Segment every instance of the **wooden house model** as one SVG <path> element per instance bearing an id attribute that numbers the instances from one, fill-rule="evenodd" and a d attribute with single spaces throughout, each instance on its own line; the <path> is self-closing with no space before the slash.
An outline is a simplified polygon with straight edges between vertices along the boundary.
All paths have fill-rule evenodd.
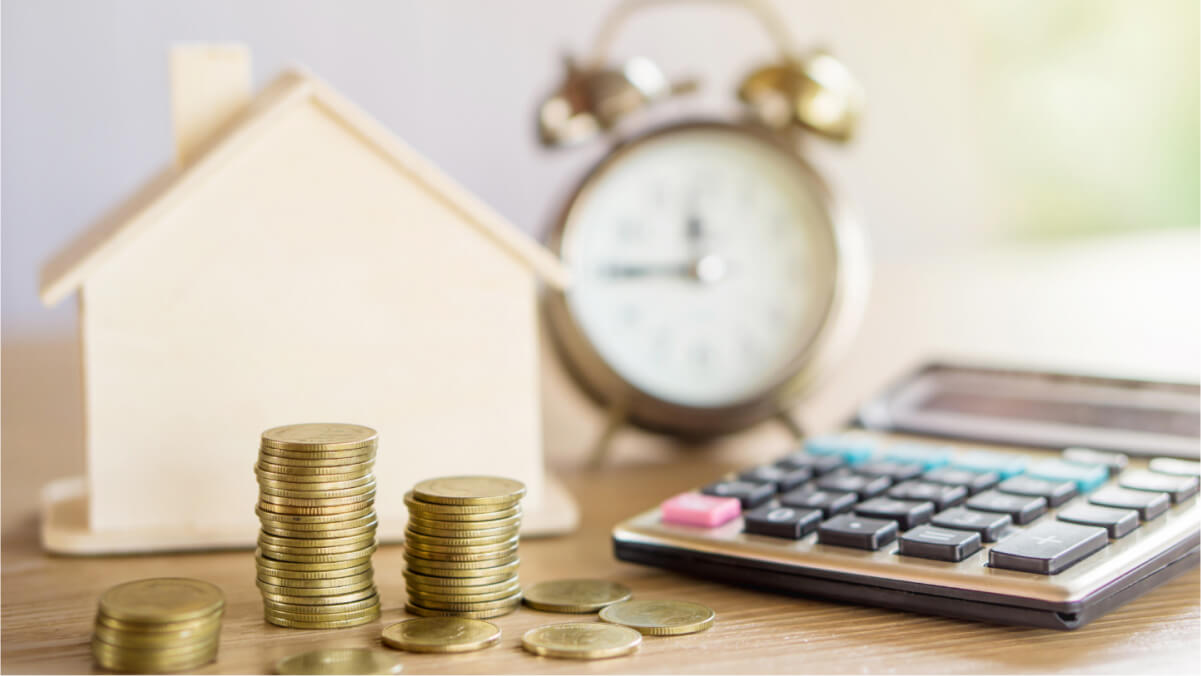
<path id="1" fill-rule="evenodd" d="M 172 50 L 171 105 L 177 148 L 176 163 L 44 267 L 40 297 L 49 306 L 77 294 L 82 351 L 87 477 L 53 482 L 44 493 L 43 541 L 50 551 L 86 553 L 251 546 L 257 536 L 255 462 L 260 432 L 273 426 L 297 422 L 339 421 L 367 424 L 381 433 L 376 469 L 381 539 L 399 540 L 407 518 L 402 496 L 419 479 L 452 474 L 495 474 L 526 482 L 526 525 L 534 533 L 572 528 L 575 506 L 543 477 L 537 302 L 539 283 L 559 287 L 566 279 L 559 261 L 326 84 L 302 72 L 287 72 L 252 97 L 248 51 L 239 47 L 194 46 Z"/>

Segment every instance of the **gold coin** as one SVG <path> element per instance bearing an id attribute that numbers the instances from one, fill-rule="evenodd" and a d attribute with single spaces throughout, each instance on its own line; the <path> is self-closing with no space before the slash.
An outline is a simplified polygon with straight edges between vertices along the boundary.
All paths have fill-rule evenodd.
<path id="1" fill-rule="evenodd" d="M 405 570 L 403 574 L 409 587 L 419 589 L 431 593 L 486 593 L 502 589 L 518 581 L 518 575 L 502 575 L 490 577 L 472 578 L 448 578 L 425 575 Z"/>
<path id="2" fill-rule="evenodd" d="M 376 544 L 374 534 L 367 534 L 351 544 L 307 547 L 280 546 L 269 543 L 260 538 L 258 544 L 265 556 L 287 560 L 292 560 L 299 555 L 307 557 L 331 555 L 336 555 L 359 552 Z M 313 540 L 312 543 L 320 543 L 320 540 Z"/>
<path id="3" fill-rule="evenodd" d="M 366 557 L 360 561 L 298 562 L 282 561 L 262 556 L 261 550 L 255 549 L 256 563 L 263 568 L 267 568 L 276 570 L 312 572 L 323 571 L 323 572 L 348 570 L 363 565 L 370 565 L 370 558 Z"/>
<path id="4" fill-rule="evenodd" d="M 310 451 L 325 451 L 357 449 L 378 443 L 378 433 L 369 427 L 354 424 L 334 423 L 306 423 L 275 427 L 262 432 L 261 445 L 287 450 Z"/>
<path id="5" fill-rule="evenodd" d="M 376 525 L 373 521 L 370 525 L 356 528 L 342 529 L 333 529 L 320 531 L 304 530 L 295 530 L 273 524 L 261 524 L 261 533 L 281 537 L 286 537 L 300 539 L 308 539 L 339 538 L 357 536 L 376 532 Z"/>
<path id="6" fill-rule="evenodd" d="M 446 515 L 431 513 L 410 512 L 409 522 L 419 522 L 430 527 L 441 528 L 472 530 L 505 528 L 519 525 L 521 521 L 521 515 L 520 510 L 505 510 L 505 512 L 514 512 L 508 516 L 497 516 L 486 514 L 469 515 L 474 517 L 495 516 L 489 519 L 451 520 L 438 518 Z"/>
<path id="7" fill-rule="evenodd" d="M 520 606 L 520 602 L 505 607 L 496 609 L 476 611 L 451 611 L 425 608 L 409 603 L 405 603 L 405 610 L 412 614 L 424 617 L 450 616 L 477 619 L 488 619 L 503 616 L 511 613 Z"/>
<path id="8" fill-rule="evenodd" d="M 144 648 L 169 647 L 179 645 L 198 644 L 210 639 L 220 631 L 220 622 L 214 622 L 194 628 L 169 632 L 133 632 L 119 630 L 96 621 L 93 633 L 94 637 L 108 644 L 119 647 Z"/>
<path id="9" fill-rule="evenodd" d="M 272 560 L 295 563 L 323 563 L 354 562 L 356 566 L 376 551 L 377 545 L 373 544 L 364 548 L 342 553 L 312 555 L 296 554 L 289 552 L 284 552 L 278 549 L 258 548 L 263 556 Z"/>
<path id="10" fill-rule="evenodd" d="M 322 599 L 295 597 L 279 597 L 275 595 L 263 594 L 264 607 L 275 613 L 287 615 L 313 615 L 317 614 L 326 615 L 351 614 L 379 605 L 380 600 L 377 591 L 373 589 L 368 589 L 366 597 L 359 593 L 345 596 L 359 596 L 358 600 L 335 603 L 313 603 Z M 305 603 L 298 603 L 290 601 L 283 601 L 267 598 L 271 596 L 295 600 L 306 601 Z"/>
<path id="11" fill-rule="evenodd" d="M 298 456 L 292 455 L 277 455 L 268 446 L 260 449 L 259 461 L 292 468 L 315 467 L 331 467 L 355 465 L 368 462 L 373 462 L 376 457 L 375 448 L 369 448 L 363 453 L 333 455 L 332 457 L 313 457 L 309 454 L 303 453 Z"/>
<path id="12" fill-rule="evenodd" d="M 273 495 L 265 492 L 260 492 L 259 498 L 260 502 L 296 507 L 328 507 L 353 504 L 373 500 L 377 493 L 374 489 L 361 494 L 342 497 L 329 497 L 297 498 Z"/>
<path id="13" fill-rule="evenodd" d="M 325 648 L 311 651 L 283 658 L 274 664 L 276 673 L 283 675 L 345 674 L 399 674 L 402 670 L 402 665 L 396 656 L 381 650 L 362 648 Z"/>
<path id="14" fill-rule="evenodd" d="M 375 607 L 363 611 L 362 615 L 346 619 L 336 620 L 321 619 L 307 620 L 298 620 L 273 615 L 267 610 L 264 615 L 266 621 L 277 626 L 300 629 L 332 629 L 359 626 L 373 621 L 379 618 L 380 612 L 379 606 Z"/>
<path id="15" fill-rule="evenodd" d="M 312 537 L 327 537 L 327 532 L 337 530 L 350 530 L 370 527 L 374 529 L 378 524 L 377 516 L 374 511 L 358 519 L 338 520 L 328 522 L 295 520 L 288 516 L 278 519 L 282 515 L 275 515 L 261 510 L 258 514 L 260 518 L 260 525 L 265 529 L 271 528 L 273 533 L 279 530 L 285 530 L 305 533 L 312 532 Z M 306 534 L 295 537 L 311 537 Z"/>
<path id="16" fill-rule="evenodd" d="M 278 585 L 256 578 L 256 585 L 261 591 L 279 596 L 298 597 L 317 597 L 326 598 L 350 594 L 368 589 L 373 585 L 373 575 L 368 575 L 363 579 L 350 582 L 344 585 L 329 587 L 302 587 L 287 585 Z"/>
<path id="17" fill-rule="evenodd" d="M 223 607 L 208 615 L 181 621 L 163 622 L 154 621 L 150 622 L 121 620 L 109 617 L 99 610 L 94 621 L 98 624 L 103 624 L 113 629 L 125 632 L 144 633 L 164 632 L 166 633 L 203 628 L 219 622 L 223 614 Z"/>
<path id="18" fill-rule="evenodd" d="M 406 528 L 411 532 L 427 536 L 460 539 L 491 538 L 511 538 L 519 535 L 519 527 L 515 526 L 493 529 L 463 529 L 453 528 L 447 529 L 431 527 L 419 524 L 410 519 Z"/>
<path id="19" fill-rule="evenodd" d="M 467 537 L 496 535 L 505 532 L 514 532 L 519 528 L 521 520 L 520 515 L 503 519 L 498 519 L 486 521 L 441 521 L 423 518 L 419 516 L 410 515 L 407 524 L 416 531 L 432 535 L 447 535 L 451 537 Z"/>
<path id="20" fill-rule="evenodd" d="M 257 573 L 257 580 L 280 587 L 285 587 L 306 589 L 329 588 L 340 587 L 361 582 L 363 580 L 372 580 L 374 573 L 371 567 L 369 565 L 358 567 L 364 569 L 363 572 L 337 577 L 303 578 L 292 578 L 276 575 L 274 571 L 269 571 L 259 567 Z"/>
<path id="21" fill-rule="evenodd" d="M 115 647 L 93 639 L 92 644 L 92 652 L 98 665 L 110 670 L 137 673 L 161 673 L 190 670 L 214 660 L 217 652 L 217 641 L 198 646 L 193 650 L 182 652 L 138 651 Z"/>
<path id="22" fill-rule="evenodd" d="M 289 472 L 277 472 L 261 467 L 257 462 L 253 469 L 257 478 L 264 480 L 292 484 L 293 488 L 300 487 L 303 491 L 305 486 L 315 486 L 321 484 L 345 484 L 366 479 L 374 479 L 372 468 L 366 467 L 350 472 L 335 474 L 308 475 Z M 331 486 L 339 488 L 348 487 L 343 485 Z M 316 490 L 316 488 L 310 488 L 306 490 Z"/>
<path id="23" fill-rule="evenodd" d="M 94 635 L 91 642 L 93 653 L 107 653 L 111 655 L 138 661 L 157 660 L 170 660 L 183 659 L 208 653 L 215 652 L 220 639 L 216 634 L 212 634 L 202 640 L 175 645 L 152 647 L 140 647 L 118 646 L 105 642 Z"/>
<path id="24" fill-rule="evenodd" d="M 369 473 L 353 480 L 339 481 L 305 482 L 301 483 L 288 480 L 275 480 L 258 476 L 257 481 L 261 489 L 268 488 L 279 490 L 312 492 L 321 491 L 341 491 L 375 484 L 375 479 L 373 473 Z"/>
<path id="25" fill-rule="evenodd" d="M 410 538 L 404 542 L 406 550 L 417 552 L 424 552 L 454 554 L 494 553 L 507 550 L 517 546 L 519 538 L 514 537 L 502 542 L 493 544 L 448 546 L 423 544 Z"/>
<path id="26" fill-rule="evenodd" d="M 360 475 L 365 472 L 371 471 L 374 463 L 370 461 L 345 465 L 307 467 L 303 466 L 285 465 L 270 462 L 268 459 L 260 458 L 255 466 L 261 471 L 283 475 L 303 481 L 316 480 L 320 481 L 328 479 L 313 479 L 313 477 L 322 477 L 346 475 Z"/>
<path id="27" fill-rule="evenodd" d="M 470 590 L 474 588 L 459 588 L 449 593 L 433 592 L 410 585 L 406 587 L 406 593 L 415 603 L 428 607 L 435 607 L 425 601 L 435 601 L 445 603 L 471 603 L 491 601 L 496 601 L 513 596 L 521 591 L 520 585 L 515 582 L 505 585 L 497 591 L 481 593 L 459 593 L 464 590 Z"/>
<path id="28" fill-rule="evenodd" d="M 256 505 L 255 512 L 262 519 L 269 519 L 284 524 L 342 524 L 367 517 L 375 518 L 375 512 L 373 506 L 358 511 L 333 514 L 307 515 L 295 514 L 286 514 L 270 511 L 265 511 Z"/>
<path id="29" fill-rule="evenodd" d="M 411 498 L 412 493 L 406 493 L 405 503 L 410 515 L 431 520 L 450 521 L 483 521 L 520 515 L 522 511 L 520 504 L 498 509 L 493 506 L 463 506 L 441 505 L 419 502 Z M 471 511 L 456 511 L 470 508 Z"/>
<path id="30" fill-rule="evenodd" d="M 439 504 L 458 505 L 508 505 L 521 499 L 527 493 L 524 484 L 516 480 L 498 477 L 480 476 L 452 476 L 421 481 L 414 487 L 412 493 L 415 500 Z"/>
<path id="31" fill-rule="evenodd" d="M 281 515 L 285 517 L 304 516 L 319 516 L 351 514 L 374 508 L 372 499 L 342 505 L 320 506 L 299 506 L 283 505 L 261 501 L 256 506 L 265 513 Z"/>
<path id="32" fill-rule="evenodd" d="M 628 626 L 647 635 L 676 635 L 700 632 L 712 626 L 715 620 L 715 612 L 707 606 L 690 602 L 669 600 L 629 600 L 608 606 L 600 611 L 600 619 L 606 622 Z"/>
<path id="33" fill-rule="evenodd" d="M 485 562 L 492 561 L 517 554 L 518 548 L 514 546 L 507 549 L 495 552 L 455 554 L 457 553 L 432 552 L 411 548 L 406 548 L 406 555 L 410 555 L 416 558 L 435 561 L 458 562 Z"/>
<path id="34" fill-rule="evenodd" d="M 476 570 L 488 568 L 495 568 L 512 564 L 518 561 L 517 553 L 506 554 L 499 558 L 489 559 L 481 561 L 446 561 L 426 559 L 412 556 L 409 552 L 405 552 L 404 557 L 406 563 L 423 568 L 445 570 Z"/>
<path id="35" fill-rule="evenodd" d="M 417 509 L 423 512 L 451 515 L 449 516 L 480 514 L 490 514 L 496 512 L 519 507 L 519 499 L 514 499 L 511 504 L 442 504 L 418 501 L 414 496 L 412 490 L 404 495 L 406 505 L 411 509 Z"/>
<path id="36" fill-rule="evenodd" d="M 518 592 L 507 597 L 489 601 L 468 602 L 450 601 L 442 601 L 425 597 L 417 597 L 410 595 L 409 602 L 426 609 L 456 611 L 484 611 L 511 607 L 520 603 L 522 595 Z"/>
<path id="37" fill-rule="evenodd" d="M 458 653 L 478 650 L 495 645 L 500 641 L 501 631 L 496 625 L 480 620 L 455 617 L 426 617 L 408 620 L 388 626 L 382 631 L 381 638 L 383 644 L 396 649 L 425 653 Z"/>
<path id="38" fill-rule="evenodd" d="M 272 607 L 264 607 L 264 614 L 265 619 L 269 617 L 273 620 L 286 620 L 294 622 L 337 622 L 358 620 L 373 613 L 378 617 L 379 607 L 378 603 L 372 606 L 345 612 L 330 612 L 300 613 L 285 611 Z"/>
<path id="39" fill-rule="evenodd" d="M 372 445 L 342 450 L 294 450 L 278 448 L 274 446 L 260 445 L 259 450 L 260 456 L 265 455 L 287 459 L 296 459 L 300 460 L 311 459 L 315 460 L 326 459 L 346 459 L 370 455 L 374 456 L 377 451 L 377 445 Z"/>
<path id="40" fill-rule="evenodd" d="M 453 537 L 433 536 L 416 532 L 411 529 L 405 529 L 405 543 L 414 542 L 426 546 L 441 546 L 445 547 L 468 546 L 476 546 L 509 542 L 514 536 L 513 534 L 496 536 L 480 537 Z"/>
<path id="41" fill-rule="evenodd" d="M 258 542 L 280 547 L 307 548 L 337 546 L 360 544 L 373 540 L 373 536 L 368 534 L 344 537 L 328 537 L 323 535 L 318 537 L 282 537 L 260 532 Z"/>
<path id="42" fill-rule="evenodd" d="M 641 633 L 622 626 L 599 623 L 566 623 L 536 627 L 523 634 L 522 645 L 524 649 L 536 655 L 558 658 L 577 659 L 600 659 L 617 657 L 630 654 L 636 651 L 642 640 Z"/>
<path id="43" fill-rule="evenodd" d="M 118 585 L 104 592 L 99 601 L 99 611 L 109 617 L 119 620 L 149 622 L 176 622 L 209 615 L 224 607 L 224 598 L 220 589 L 209 583 L 195 579 L 167 577 L 144 579 Z"/>
<path id="44" fill-rule="evenodd" d="M 630 599 L 632 592 L 627 586 L 603 580 L 583 579 L 566 579 L 539 583 L 528 587 L 524 591 L 524 603 L 531 608 L 545 611 L 567 613 L 590 613 L 598 611 L 606 606 Z"/>
<path id="45" fill-rule="evenodd" d="M 265 576 L 297 582 L 335 581 L 335 580 L 374 572 L 370 561 L 355 566 L 351 568 L 322 571 L 303 571 L 272 568 L 264 566 L 260 560 L 256 560 L 256 566 L 260 579 Z"/>
<path id="46" fill-rule="evenodd" d="M 410 560 L 406 560 L 406 569 L 415 572 L 440 577 L 473 578 L 487 578 L 504 575 L 510 575 L 517 571 L 520 561 L 516 560 L 510 564 L 486 568 L 464 569 L 438 568 L 416 563 Z"/>

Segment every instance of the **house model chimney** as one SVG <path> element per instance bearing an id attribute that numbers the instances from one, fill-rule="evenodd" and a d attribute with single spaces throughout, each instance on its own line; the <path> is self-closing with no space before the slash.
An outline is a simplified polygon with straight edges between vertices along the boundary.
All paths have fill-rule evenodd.
<path id="1" fill-rule="evenodd" d="M 184 166 L 190 162 L 216 131 L 223 127 L 247 106 L 251 98 L 251 85 L 250 50 L 244 45 L 188 44 L 173 46 L 170 51 L 169 66 L 171 111 L 175 141 L 177 166 Z"/>

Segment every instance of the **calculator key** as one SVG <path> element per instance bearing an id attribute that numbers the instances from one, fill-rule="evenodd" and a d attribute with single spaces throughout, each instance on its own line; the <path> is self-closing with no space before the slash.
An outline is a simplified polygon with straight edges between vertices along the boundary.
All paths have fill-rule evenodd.
<path id="1" fill-rule="evenodd" d="M 823 516 L 821 509 L 807 509 L 768 504 L 757 508 L 744 514 L 744 529 L 746 533 L 791 539 L 798 539 L 816 530 Z"/>
<path id="2" fill-rule="evenodd" d="M 1142 521 L 1150 521 L 1166 512 L 1170 504 L 1170 497 L 1165 493 L 1160 493 L 1120 488 L 1111 486 L 1098 491 L 1088 499 L 1091 504 L 1102 506 L 1137 510 Z"/>
<path id="3" fill-rule="evenodd" d="M 971 496 L 995 486 L 1001 480 L 1000 475 L 994 472 L 986 472 L 982 473 L 966 470 L 950 468 L 940 468 L 926 473 L 922 478 L 924 481 L 953 486 L 963 486 Z"/>
<path id="4" fill-rule="evenodd" d="M 921 465 L 924 471 L 932 470 L 946 465 L 950 461 L 951 453 L 949 447 L 912 443 L 900 443 L 886 447 L 883 452 L 883 460 L 902 463 L 916 463 Z"/>
<path id="5" fill-rule="evenodd" d="M 1028 476 L 1016 476 L 1001 482 L 997 488 L 1000 492 L 1017 495 L 1043 497 L 1051 507 L 1056 507 L 1067 502 L 1077 494 L 1076 482 L 1070 481 L 1049 481 Z"/>
<path id="6" fill-rule="evenodd" d="M 893 483 L 897 483 L 915 478 L 923 472 L 923 466 L 915 463 L 904 463 L 875 460 L 858 465 L 854 467 L 854 472 L 869 476 L 884 476 L 889 478 Z"/>
<path id="7" fill-rule="evenodd" d="M 1201 463 L 1171 458 L 1155 458 L 1150 461 L 1149 465 L 1149 469 L 1153 472 L 1164 474 L 1187 476 L 1194 476 L 1201 475 Z"/>
<path id="8" fill-rule="evenodd" d="M 1078 525 L 1055 521 L 1047 521 L 1009 537 L 993 546 L 989 553 L 989 565 L 992 567 L 1048 575 L 1052 575 L 1062 571 L 1103 548 L 1109 543 L 1106 528 Z"/>
<path id="9" fill-rule="evenodd" d="M 1044 498 L 1012 495 L 1001 493 L 995 490 L 991 490 L 972 497 L 965 503 L 967 507 L 976 510 L 995 512 L 1008 514 L 1016 525 L 1024 525 L 1036 519 L 1047 511 L 1047 503 Z"/>
<path id="10" fill-rule="evenodd" d="M 858 504 L 854 509 L 855 514 L 862 516 L 879 519 L 887 519 L 897 521 L 901 530 L 908 530 L 929 521 L 935 511 L 933 502 L 923 502 L 893 499 L 888 497 L 878 497 Z"/>
<path id="11" fill-rule="evenodd" d="M 1039 461 L 1027 470 L 1027 475 L 1036 478 L 1052 481 L 1074 481 L 1077 485 L 1077 490 L 1081 493 L 1086 493 L 1095 489 L 1105 482 L 1109 476 L 1109 469 L 1103 465 L 1085 465 L 1057 459 Z"/>
<path id="12" fill-rule="evenodd" d="M 949 467 L 981 473 L 995 473 L 1002 478 L 1008 478 L 1024 472 L 1027 460 L 1024 456 L 984 451 L 969 451 L 952 456 Z"/>
<path id="13" fill-rule="evenodd" d="M 776 465 L 788 469 L 809 469 L 813 475 L 820 476 L 842 467 L 846 464 L 842 457 L 837 455 L 813 455 L 799 450 L 777 461 Z"/>
<path id="14" fill-rule="evenodd" d="M 862 500 L 880 495 L 891 485 L 891 481 L 886 477 L 871 477 L 852 474 L 835 472 L 819 478 L 816 483 L 818 488 L 825 490 L 854 493 Z"/>
<path id="15" fill-rule="evenodd" d="M 943 561 L 956 562 L 964 560 L 981 549 L 981 536 L 975 532 L 940 528 L 927 525 L 923 525 L 909 531 L 899 537 L 899 554 Z"/>
<path id="16" fill-rule="evenodd" d="M 688 492 L 673 497 L 662 503 L 660 507 L 661 518 L 664 522 L 687 525 L 709 527 L 720 526 L 739 516 L 742 510 L 740 501 L 734 498 L 708 496 L 692 492 Z"/>
<path id="17" fill-rule="evenodd" d="M 1135 510 L 1104 507 L 1077 502 L 1064 508 L 1057 513 L 1057 518 L 1062 521 L 1079 524 L 1106 528 L 1110 539 L 1116 539 L 1123 537 L 1139 527 L 1139 514 Z"/>
<path id="18" fill-rule="evenodd" d="M 1146 471 L 1130 471 L 1121 476 L 1119 483 L 1120 487 L 1136 490 L 1163 492 L 1168 494 L 1173 504 L 1177 504 L 1195 496 L 1198 492 L 1199 479 L 1195 476 L 1190 477 L 1174 476 Z"/>
<path id="19" fill-rule="evenodd" d="M 775 484 L 769 484 L 738 480 L 727 480 L 713 483 L 701 489 L 703 494 L 714 496 L 738 498 L 744 510 L 759 506 L 774 496 L 775 492 Z"/>
<path id="20" fill-rule="evenodd" d="M 1116 476 L 1128 465 L 1128 456 L 1122 453 L 1100 451 L 1087 448 L 1073 447 L 1064 449 L 1061 454 L 1063 459 L 1069 462 L 1087 465 L 1105 465 L 1110 477 Z"/>
<path id="21" fill-rule="evenodd" d="M 984 542 L 995 542 L 1012 526 L 1012 518 L 1007 514 L 993 513 L 970 510 L 962 507 L 956 507 L 937 514 L 931 519 L 931 524 L 944 528 L 972 531 L 978 533 Z"/>
<path id="22" fill-rule="evenodd" d="M 964 502 L 968 494 L 967 489 L 962 486 L 946 485 L 922 481 L 910 481 L 891 487 L 887 493 L 890 497 L 906 500 L 928 501 L 933 502 L 937 511 L 956 506 Z"/>
<path id="23" fill-rule="evenodd" d="M 820 525 L 818 531 L 818 543 L 836 545 L 874 551 L 895 540 L 898 533 L 897 524 L 893 521 L 861 517 L 845 514 L 833 517 Z"/>
<path id="24" fill-rule="evenodd" d="M 811 470 L 805 467 L 788 469 L 775 465 L 763 465 L 739 474 L 741 479 L 752 482 L 773 484 L 778 492 L 788 491 L 802 484 L 810 479 L 812 474 Z"/>
<path id="25" fill-rule="evenodd" d="M 868 460 L 875 452 L 875 444 L 872 440 L 839 435 L 812 437 L 804 441 L 804 451 L 814 455 L 832 455 L 841 457 L 844 461 L 850 464 L 857 464 Z"/>
<path id="26" fill-rule="evenodd" d="M 799 508 L 820 509 L 827 518 L 849 511 L 858 500 L 857 494 L 852 493 L 820 490 L 815 487 L 810 486 L 800 488 L 780 496 L 779 501 L 782 505 Z"/>

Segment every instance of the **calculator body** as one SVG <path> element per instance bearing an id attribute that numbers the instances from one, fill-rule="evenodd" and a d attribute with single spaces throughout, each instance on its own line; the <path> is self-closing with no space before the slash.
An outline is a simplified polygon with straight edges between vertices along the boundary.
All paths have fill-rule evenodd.
<path id="1" fill-rule="evenodd" d="M 762 504 L 741 503 L 742 512 L 722 522 L 702 525 L 669 521 L 668 502 L 619 524 L 612 533 L 617 558 L 769 591 L 1003 624 L 1074 630 L 1197 564 L 1201 510 L 1189 466 L 1197 461 L 1198 386 L 932 364 L 918 370 L 863 407 L 854 423 L 836 437 L 834 454 L 813 441 L 784 457 L 803 464 L 808 459 L 840 460 L 836 445 L 871 451 L 789 490 L 779 489 Z M 786 538 L 748 531 L 753 515 L 835 481 L 863 481 L 867 467 L 901 464 L 872 460 L 889 456 L 889 448 L 930 449 L 947 468 L 975 457 L 996 458 L 1023 468 L 951 506 L 926 507 L 923 521 L 894 524 L 881 540 L 855 546 L 840 544 L 834 522 L 883 522 L 858 516 L 873 498 L 863 493 L 840 512 L 823 511 Z M 963 532 L 934 526 L 941 515 L 977 511 L 964 507 L 987 497 L 1012 498 L 1001 487 L 1059 480 L 1044 468 L 1076 469 L 1061 458 L 1065 447 L 1086 445 L 1124 463 L 1098 480 L 1081 481 L 1067 499 L 1046 498 L 1041 512 L 1023 523 L 1014 520 L 960 560 L 939 560 L 900 552 L 923 527 L 931 535 Z M 1054 541 L 1059 528 L 1084 539 L 1065 557 L 1027 558 L 1019 545 Z M 1082 510 L 1114 514 L 1135 511 L 1139 519 L 1124 519 L 1123 532 L 1065 521 Z M 1165 479 L 1149 470 L 1152 466 L 1178 472 L 1168 483 L 1181 489 L 1166 496 L 1124 487 L 1136 478 Z M 1098 508 L 1111 495 L 1145 497 L 1155 510 Z M 940 472 L 931 460 L 920 475 L 894 481 L 880 495 L 881 500 Z M 737 477 L 714 477 L 715 485 L 754 485 Z M 1040 448 L 1038 432 L 1048 440 Z"/>

